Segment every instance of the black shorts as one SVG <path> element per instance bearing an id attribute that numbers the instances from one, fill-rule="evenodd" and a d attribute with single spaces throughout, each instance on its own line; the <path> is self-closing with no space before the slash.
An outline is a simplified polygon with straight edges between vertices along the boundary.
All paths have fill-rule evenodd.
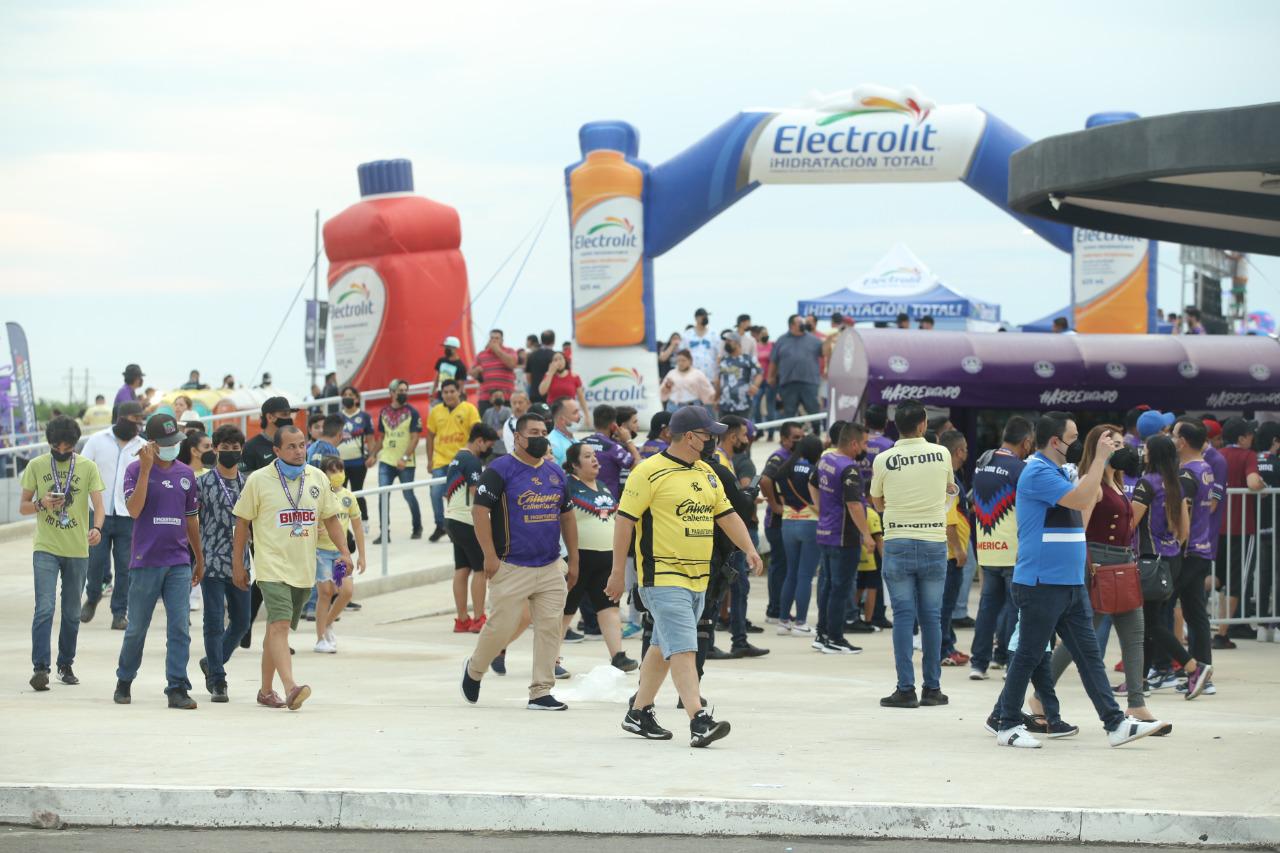
<path id="1" fill-rule="evenodd" d="M 861 590 L 869 589 L 880 590 L 883 588 L 881 569 L 878 568 L 874 570 L 866 571 L 858 570 L 856 578 L 856 589 Z"/>
<path id="2" fill-rule="evenodd" d="M 1229 585 L 1230 595 L 1244 598 L 1243 585 L 1243 569 L 1245 561 L 1245 550 L 1251 537 L 1231 534 L 1220 536 L 1217 556 L 1214 562 L 1214 573 L 1220 589 L 1224 589 Z"/>
<path id="3" fill-rule="evenodd" d="M 568 592 L 564 609 L 565 615 L 571 615 L 577 611 L 584 597 L 588 597 L 597 612 L 607 609 L 618 607 L 617 603 L 606 597 L 605 590 L 612 568 L 612 551 L 601 551 L 579 550 L 579 574 L 576 584 Z"/>
<path id="4" fill-rule="evenodd" d="M 474 572 L 484 571 L 484 556 L 475 533 L 474 526 L 451 519 L 446 519 L 446 530 L 453 544 L 455 570 L 464 570 L 469 569 Z"/>

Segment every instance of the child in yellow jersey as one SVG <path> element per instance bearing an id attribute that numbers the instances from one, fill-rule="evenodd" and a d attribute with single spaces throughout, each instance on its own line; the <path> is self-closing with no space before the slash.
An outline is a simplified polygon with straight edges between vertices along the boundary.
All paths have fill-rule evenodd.
<path id="1" fill-rule="evenodd" d="M 875 543 L 875 549 L 862 551 L 855 588 L 864 592 L 862 611 L 863 622 L 868 625 L 872 624 L 878 596 L 882 588 L 882 578 L 880 568 L 883 556 L 883 529 L 880 514 L 872 507 L 867 505 L 866 510 L 868 529 Z"/>
<path id="2" fill-rule="evenodd" d="M 354 574 L 366 571 L 366 549 L 362 524 L 351 525 L 351 518 L 360 512 L 355 498 L 346 485 L 346 475 L 343 460 L 337 456 L 324 456 L 319 466 L 329 479 L 332 493 L 339 507 L 337 518 L 346 535 L 354 535 L 358 555 L 356 568 L 346 567 L 345 576 L 335 580 L 335 565 L 339 552 L 324 528 L 320 526 L 317 544 L 316 590 L 317 594 L 315 618 L 317 640 L 314 652 L 333 654 L 337 652 L 333 622 L 351 600 L 354 590 Z"/>

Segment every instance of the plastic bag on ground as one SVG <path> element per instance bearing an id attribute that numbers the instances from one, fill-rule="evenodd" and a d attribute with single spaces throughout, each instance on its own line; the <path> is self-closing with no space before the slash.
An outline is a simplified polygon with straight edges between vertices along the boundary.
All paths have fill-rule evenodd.
<path id="1" fill-rule="evenodd" d="M 562 701 L 625 703 L 635 691 L 636 687 L 629 679 L 627 674 L 610 665 L 599 665 L 585 674 L 574 677 L 567 686 L 555 690 L 556 697 Z"/>

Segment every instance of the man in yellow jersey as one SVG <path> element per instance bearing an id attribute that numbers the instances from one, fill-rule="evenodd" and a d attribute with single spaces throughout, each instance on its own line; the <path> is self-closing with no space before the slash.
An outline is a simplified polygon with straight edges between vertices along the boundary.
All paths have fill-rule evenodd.
<path id="1" fill-rule="evenodd" d="M 370 450 L 366 466 L 378 465 L 378 484 L 381 488 L 397 481 L 410 482 L 415 479 L 415 460 L 416 448 L 422 429 L 421 417 L 415 407 L 408 404 L 409 385 L 404 379 L 393 379 L 389 386 L 390 404 L 379 413 L 377 438 Z M 411 539 L 420 539 L 422 534 L 421 515 L 417 499 L 411 488 L 401 491 L 410 510 L 412 523 Z M 380 518 L 380 524 L 390 542 L 389 520 Z M 371 544 L 380 544 L 384 533 L 380 533 Z"/>
<path id="2" fill-rule="evenodd" d="M 653 643 L 643 661 L 638 691 L 621 727 L 648 739 L 671 739 L 672 733 L 658 726 L 653 709 L 654 698 L 669 670 L 690 720 L 690 746 L 702 748 L 730 733 L 729 722 L 715 720 L 702 708 L 696 663 L 698 621 L 704 609 L 716 525 L 745 553 L 752 571 L 759 571 L 763 564 L 740 517 L 735 512 L 718 477 L 701 458 L 704 447 L 710 452 L 716 437 L 725 433 L 726 425 L 714 422 L 705 408 L 690 405 L 675 412 L 670 420 L 671 446 L 631 469 L 615 521 L 612 570 L 605 594 L 618 601 L 625 590 L 625 566 L 633 538 L 640 581 L 640 597 L 653 619 Z"/>
<path id="3" fill-rule="evenodd" d="M 473 404 L 463 398 L 461 386 L 456 380 L 447 379 L 440 382 L 441 401 L 432 406 L 427 417 L 426 450 L 433 478 L 443 478 L 453 457 L 468 443 L 472 427 L 481 421 L 480 413 Z M 432 543 L 446 536 L 444 500 L 446 484 L 442 482 L 430 489 L 435 528 L 429 539 Z"/>
<path id="4" fill-rule="evenodd" d="M 949 490 L 954 492 L 951 457 L 947 449 L 923 439 L 928 414 L 922 404 L 910 400 L 897 406 L 894 419 L 901 437 L 893 446 L 875 456 L 870 495 L 874 507 L 881 514 L 884 532 L 883 577 L 894 612 L 893 642 L 898 684 L 893 694 L 880 700 L 880 706 L 902 708 L 948 704 L 948 698 L 940 692 L 941 664 L 941 616 L 947 565 L 947 517 Z M 921 632 L 923 692 L 917 700 L 912 653 L 913 627 L 918 618 Z"/>

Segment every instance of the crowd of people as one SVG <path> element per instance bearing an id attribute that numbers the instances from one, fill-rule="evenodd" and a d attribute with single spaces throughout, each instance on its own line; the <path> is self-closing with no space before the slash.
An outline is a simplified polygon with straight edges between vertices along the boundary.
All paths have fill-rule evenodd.
<path id="1" fill-rule="evenodd" d="M 1225 615 L 1269 615 L 1270 587 L 1250 602 L 1244 553 L 1259 531 L 1242 504 L 1228 513 L 1226 488 L 1280 487 L 1280 426 L 1230 418 L 1223 423 L 1135 408 L 1121 424 L 1093 426 L 1084 436 L 1070 413 L 1009 418 L 999 444 L 969 465 L 966 435 L 915 402 L 865 408 L 861 420 L 814 429 L 787 419 L 774 428 L 779 444 L 758 472 L 750 450 L 764 435 L 752 419 L 820 412 L 824 363 L 847 322 L 836 316 L 830 335 L 818 335 L 815 319 L 793 315 L 777 342 L 747 315 L 718 335 L 700 308 L 691 327 L 663 348 L 663 410 L 643 428 L 633 407 L 587 406 L 568 345 L 557 347 L 549 330 L 515 351 L 495 329 L 472 366 L 461 362 L 457 339 L 447 339 L 425 415 L 409 399 L 409 382 L 392 380 L 387 404 L 372 416 L 355 387 L 328 389 L 340 403 L 306 417 L 283 396 L 264 401 L 257 435 L 147 411 L 136 364 L 127 370 L 110 429 L 92 435 L 78 454 L 80 427 L 72 418 L 56 417 L 46 427 L 50 449 L 23 471 L 22 513 L 36 516 L 32 687 L 49 689 L 53 607 L 62 581 L 57 679 L 72 685 L 77 633 L 110 590 L 111 628 L 123 631 L 114 701 L 129 704 L 155 605 L 163 600 L 167 619 L 165 692 L 173 708 L 195 708 L 187 675 L 192 604 L 203 605 L 204 654 L 199 663 L 212 702 L 228 702 L 226 668 L 236 648 L 250 648 L 252 623 L 266 604 L 258 704 L 297 710 L 312 691 L 294 678 L 289 632 L 314 619 L 316 653 L 337 652 L 336 621 L 351 602 L 356 575 L 365 571 L 369 506 L 355 495 L 376 466 L 379 485 L 414 482 L 420 442 L 431 474 L 432 543 L 448 537 L 454 554 L 455 632 L 477 635 L 460 683 L 467 702 L 477 703 L 486 674 L 506 675 L 506 650 L 531 628 L 534 661 L 528 708 L 565 710 L 553 694 L 564 644 L 599 639 L 608 665 L 640 677 L 621 727 L 649 739 L 670 739 L 654 713 L 653 696 L 669 673 L 689 718 L 691 746 L 704 746 L 729 734 L 729 723 L 711 718 L 698 686 L 706 661 L 757 658 L 770 653 L 750 640 L 766 630 L 747 619 L 752 574 L 764 574 L 758 547 L 761 515 L 769 551 L 765 621 L 779 637 L 803 637 L 822 655 L 858 655 L 852 636 L 890 630 L 898 680 L 884 708 L 943 706 L 943 668 L 965 668 L 974 682 L 1004 668 L 1006 681 L 986 725 L 1001 746 L 1028 747 L 1079 732 L 1064 720 L 1053 685 L 1073 661 L 1112 745 L 1172 731 L 1147 708 L 1146 698 L 1168 688 L 1192 700 L 1213 691 L 1213 651 L 1235 648 L 1226 626 L 1211 633 L 1208 606 L 1213 589 Z M 1112 687 L 1101 661 L 1113 625 L 1121 651 L 1123 682 Z M 976 563 L 982 575 L 977 620 L 957 622 Z M 404 489 L 412 540 L 425 536 L 422 512 L 412 489 Z M 958 647 L 957 625 L 975 628 L 968 655 Z M 638 635 L 642 653 L 633 660 L 623 642 Z M 921 688 L 917 694 L 913 653 L 922 651 Z M 477 403 L 467 400 L 466 379 L 480 383 Z"/>

